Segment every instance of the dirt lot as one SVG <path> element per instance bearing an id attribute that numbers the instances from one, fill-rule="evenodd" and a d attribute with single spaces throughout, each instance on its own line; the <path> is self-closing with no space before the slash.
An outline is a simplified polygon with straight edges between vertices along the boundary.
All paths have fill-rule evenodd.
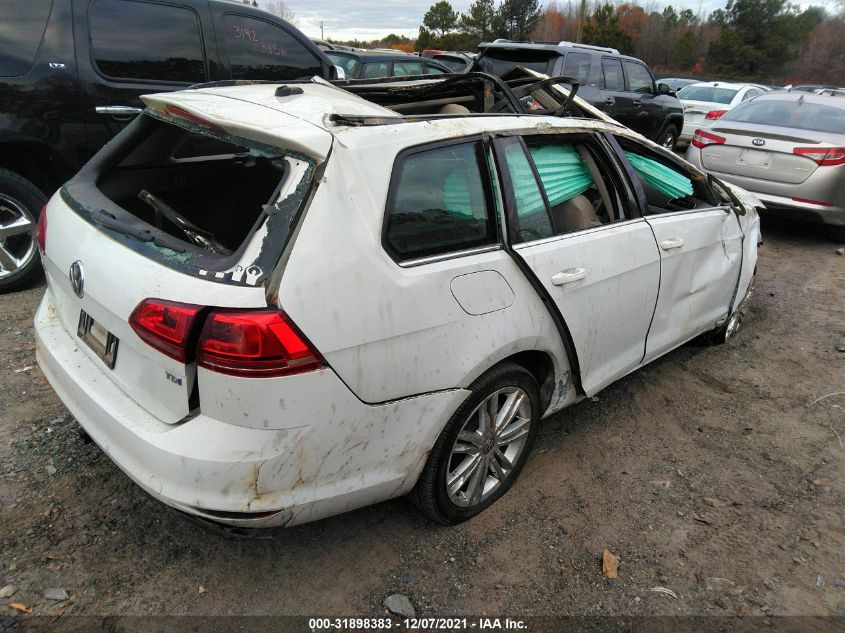
<path id="1" fill-rule="evenodd" d="M 242 540 L 208 533 L 147 497 L 94 446 L 80 441 L 75 423 L 50 389 L 35 362 L 31 319 L 43 286 L 0 297 L 0 470 L 0 587 L 11 584 L 15 593 L 1 602 L 8 623 L 7 602 L 20 602 L 43 614 L 238 614 L 383 615 L 383 598 L 395 591 L 409 596 L 419 615 L 796 614 L 845 615 L 845 352 L 845 259 L 818 232 L 798 225 L 766 223 L 756 291 L 740 334 L 724 347 L 686 346 L 606 389 L 598 397 L 546 420 L 532 458 L 511 493 L 480 517 L 453 529 L 431 525 L 401 499 L 313 524 Z M 605 548 L 621 559 L 617 580 L 603 579 L 599 560 Z M 66 588 L 71 598 L 59 604 L 41 597 L 47 587 Z M 678 597 L 651 590 L 666 587 Z"/>

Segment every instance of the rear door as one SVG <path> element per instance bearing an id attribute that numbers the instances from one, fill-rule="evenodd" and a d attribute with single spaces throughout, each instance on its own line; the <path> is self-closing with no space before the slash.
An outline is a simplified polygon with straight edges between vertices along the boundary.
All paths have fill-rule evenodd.
<path id="1" fill-rule="evenodd" d="M 74 1 L 74 34 L 79 70 L 79 77 L 85 88 L 87 120 L 86 127 L 90 156 L 122 129 L 141 109 L 140 95 L 181 89 L 196 83 L 218 78 L 214 72 L 217 67 L 208 2 L 204 0 L 184 0 L 178 3 L 163 3 L 138 0 L 94 0 L 90 2 Z"/>
<path id="2" fill-rule="evenodd" d="M 738 282 L 742 259 L 742 230 L 736 214 L 729 206 L 721 203 L 706 183 L 694 181 L 680 166 L 637 142 L 629 139 L 619 139 L 624 150 L 623 159 L 631 165 L 631 173 L 637 177 L 646 195 L 648 206 L 644 213 L 660 249 L 660 291 L 648 337 L 644 361 L 648 362 L 700 334 L 714 328 L 727 317 Z"/>
<path id="3" fill-rule="evenodd" d="M 584 135 L 579 140 L 560 135 L 550 144 L 548 138 L 528 138 L 526 145 L 518 138 L 501 139 L 496 145 L 496 163 L 502 176 L 508 215 L 508 230 L 515 254 L 523 259 L 565 321 L 577 354 L 583 390 L 590 396 L 640 365 L 646 337 L 657 298 L 659 282 L 659 256 L 650 227 L 641 217 L 632 217 L 622 201 L 619 182 L 607 174 L 616 173 L 596 140 Z"/>
<path id="4" fill-rule="evenodd" d="M 601 100 L 598 106 L 610 116 L 624 125 L 631 127 L 636 117 L 634 112 L 633 99 L 627 89 L 621 59 L 610 57 L 601 57 L 601 78 L 600 82 L 601 94 Z"/>

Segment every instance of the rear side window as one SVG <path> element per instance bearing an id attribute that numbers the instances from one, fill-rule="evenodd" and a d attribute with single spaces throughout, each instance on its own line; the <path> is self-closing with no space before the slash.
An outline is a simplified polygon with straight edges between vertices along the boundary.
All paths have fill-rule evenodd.
<path id="1" fill-rule="evenodd" d="M 101 74 L 116 79 L 196 83 L 206 81 L 202 36 L 197 16 L 186 8 L 145 2 L 109 0 L 96 0 L 90 8 L 89 21 L 92 57 Z"/>
<path id="2" fill-rule="evenodd" d="M 363 76 L 365 78 L 378 78 L 390 76 L 389 62 L 382 62 L 380 63 L 370 63 L 364 65 Z"/>
<path id="3" fill-rule="evenodd" d="M 422 64 L 418 62 L 393 62 L 393 75 L 399 77 L 401 76 L 422 75 Z"/>
<path id="4" fill-rule="evenodd" d="M 405 260 L 448 253 L 495 243 L 497 238 L 496 224 L 492 216 L 481 174 L 479 148 L 475 142 L 421 151 L 405 156 L 394 173 L 385 231 L 386 246 L 397 259 Z"/>
<path id="5" fill-rule="evenodd" d="M 605 58 L 602 61 L 603 83 L 603 88 L 608 90 L 625 91 L 625 84 L 621 61 L 617 59 Z"/>
<path id="6" fill-rule="evenodd" d="M 648 70 L 643 65 L 633 62 L 625 61 L 625 70 L 628 76 L 629 90 L 633 92 L 648 94 L 654 94 L 652 77 Z"/>
<path id="7" fill-rule="evenodd" d="M 0 76 L 17 76 L 26 74 L 32 67 L 46 27 L 53 0 L 29 0 L 25 3 L 18 0 L 0 0 Z"/>
<path id="8" fill-rule="evenodd" d="M 276 25 L 266 21 L 237 14 L 225 14 L 224 19 L 224 41 L 230 64 L 232 79 L 263 80 L 281 80 L 304 79 L 322 75 L 322 67 L 319 59 L 307 48 L 287 31 Z"/>
<path id="9" fill-rule="evenodd" d="M 434 66 L 426 64 L 425 67 L 425 74 L 438 75 L 445 74 L 446 71 Z"/>
<path id="10" fill-rule="evenodd" d="M 355 77 L 357 72 L 361 65 L 361 62 L 353 57 L 348 56 L 331 52 L 327 52 L 326 54 L 333 63 L 343 69 L 348 77 Z"/>
<path id="11" fill-rule="evenodd" d="M 566 57 L 563 72 L 562 74 L 567 77 L 572 77 L 578 80 L 580 85 L 585 85 L 588 83 L 592 57 L 587 53 L 568 52 Z"/>

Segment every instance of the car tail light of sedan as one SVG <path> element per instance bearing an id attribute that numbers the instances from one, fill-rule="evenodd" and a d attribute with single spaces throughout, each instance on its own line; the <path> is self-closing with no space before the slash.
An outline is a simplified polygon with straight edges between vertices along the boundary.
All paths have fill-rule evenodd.
<path id="1" fill-rule="evenodd" d="M 841 147 L 824 148 L 810 147 L 796 147 L 793 151 L 794 154 L 800 155 L 809 158 L 815 162 L 820 166 L 832 166 L 845 164 L 845 148 Z"/>
<path id="2" fill-rule="evenodd" d="M 255 311 L 233 310 L 217 310 L 208 315 L 199 339 L 197 350 L 197 365 L 215 372 L 242 377 L 275 377 L 305 372 L 320 368 L 324 365 L 323 358 L 305 338 L 287 316 L 278 310 L 259 310 Z"/>
<path id="3" fill-rule="evenodd" d="M 695 132 L 691 143 L 694 147 L 701 148 L 715 144 L 725 144 L 726 138 L 698 129 Z"/>
<path id="4" fill-rule="evenodd" d="M 706 113 L 705 118 L 707 120 L 716 120 L 720 118 L 729 111 L 725 109 L 719 110 L 712 110 Z"/>

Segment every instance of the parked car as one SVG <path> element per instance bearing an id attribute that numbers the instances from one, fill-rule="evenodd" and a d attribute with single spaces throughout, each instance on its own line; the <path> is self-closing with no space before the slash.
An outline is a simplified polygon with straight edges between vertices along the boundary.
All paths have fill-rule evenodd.
<path id="1" fill-rule="evenodd" d="M 449 74 L 451 70 L 438 62 L 400 52 L 368 51 L 330 51 L 326 53 L 334 64 L 343 69 L 347 78 L 355 79 L 360 78 L 403 77 L 427 74 L 434 75 Z"/>
<path id="2" fill-rule="evenodd" d="M 424 56 L 434 60 L 449 68 L 450 72 L 457 73 L 467 72 L 473 64 L 474 56 L 462 52 L 452 51 L 439 51 L 429 55 Z"/>
<path id="3" fill-rule="evenodd" d="M 0 290 L 7 290 L 27 282 L 40 270 L 34 240 L 34 226 L 47 194 L 51 194 L 140 111 L 139 94 L 172 90 L 211 80 L 250 79 L 285 80 L 315 76 L 334 78 L 332 63 L 306 36 L 288 23 L 262 10 L 221 0 L 174 0 L 166 4 L 125 0 L 28 1 L 0 0 L 0 239 Z"/>
<path id="4" fill-rule="evenodd" d="M 517 43 L 498 39 L 496 42 L 479 44 L 481 53 L 476 60 L 475 68 L 504 77 L 519 66 L 551 76 L 566 76 L 574 78 L 579 82 L 578 96 L 626 126 L 667 148 L 673 148 L 683 127 L 683 111 L 680 103 L 666 84 L 656 84 L 647 66 L 640 59 L 620 54 L 617 49 L 562 42 L 556 44 Z"/>
<path id="5" fill-rule="evenodd" d="M 705 175 L 668 151 L 614 122 L 580 117 L 436 114 L 447 93 L 468 109 L 485 107 L 487 91 L 473 89 L 475 102 L 453 92 L 479 76 L 455 75 L 439 80 L 350 82 L 355 88 L 419 101 L 407 117 L 323 81 L 202 88 L 143 97 L 148 108 L 53 197 L 41 217 L 38 238 L 49 286 L 35 318 L 38 362 L 59 396 L 92 439 L 142 488 L 171 507 L 220 523 L 250 527 L 298 524 L 409 493 L 428 517 L 455 524 L 479 513 L 508 491 L 528 459 L 541 418 L 598 392 L 608 384 L 700 334 L 724 340 L 734 332 L 754 274 L 759 225 L 752 197 Z"/>
<path id="6" fill-rule="evenodd" d="M 697 130 L 686 155 L 692 164 L 755 193 L 765 205 L 767 212 L 828 225 L 832 238 L 838 241 L 845 241 L 845 97 L 829 93 L 817 94 L 801 91 L 789 92 L 782 91 L 768 93 L 738 106 L 705 129 Z"/>
<path id="7" fill-rule="evenodd" d="M 767 92 L 765 87 L 754 84 L 744 84 L 715 81 L 694 83 L 681 89 L 677 94 L 684 108 L 684 126 L 678 141 L 687 145 L 692 138 L 696 129 L 702 126 L 705 121 L 712 121 L 721 117 L 737 105 Z"/>
<path id="8" fill-rule="evenodd" d="M 699 80 L 690 78 L 671 78 L 661 78 L 656 80 L 667 85 L 671 91 L 676 92 L 685 86 L 699 82 Z"/>
<path id="9" fill-rule="evenodd" d="M 819 84 L 803 84 L 799 85 L 788 85 L 783 88 L 791 91 L 810 92 L 816 92 L 822 90 L 838 89 L 839 87 L 833 85 Z"/>

